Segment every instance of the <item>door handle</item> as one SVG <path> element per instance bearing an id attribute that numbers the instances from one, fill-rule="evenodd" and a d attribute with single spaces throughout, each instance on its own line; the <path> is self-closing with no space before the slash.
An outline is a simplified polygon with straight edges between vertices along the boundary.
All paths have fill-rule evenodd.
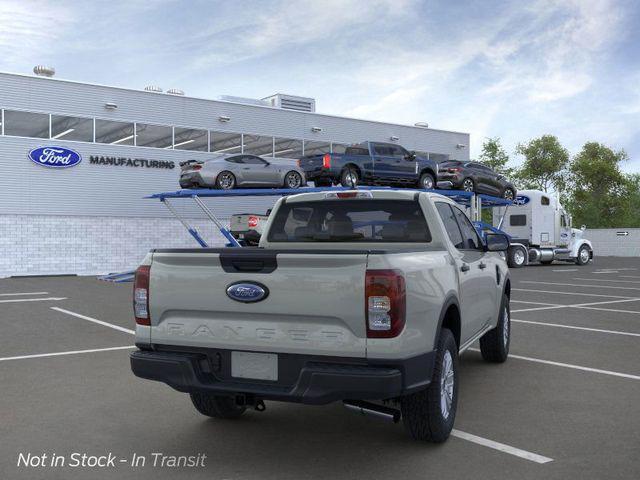
<path id="1" fill-rule="evenodd" d="M 244 167 L 241 169 L 246 170 L 250 170 L 250 167 Z"/>
<path id="2" fill-rule="evenodd" d="M 460 269 L 462 272 L 466 272 L 470 270 L 470 268 L 468 264 L 464 263 L 463 264 L 460 268 Z"/>
<path id="3" fill-rule="evenodd" d="M 481 269 L 485 269 L 487 266 L 484 262 L 480 262 L 479 267 Z"/>

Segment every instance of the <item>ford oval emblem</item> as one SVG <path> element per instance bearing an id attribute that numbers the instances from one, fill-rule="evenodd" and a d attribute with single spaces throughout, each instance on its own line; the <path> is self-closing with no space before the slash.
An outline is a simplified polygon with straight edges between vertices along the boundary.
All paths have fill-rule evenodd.
<path id="1" fill-rule="evenodd" d="M 226 292 L 228 297 L 238 302 L 249 303 L 257 302 L 263 300 L 268 296 L 269 292 L 266 286 L 252 282 L 238 282 L 228 286 Z"/>
<path id="2" fill-rule="evenodd" d="M 29 159 L 35 163 L 42 166 L 54 168 L 67 168 L 72 167 L 78 164 L 82 161 L 81 155 L 75 151 L 67 148 L 54 146 L 49 146 L 45 147 L 39 147 L 31 150 L 28 154 Z"/>
<path id="3" fill-rule="evenodd" d="M 513 203 L 518 206 L 524 205 L 528 203 L 529 203 L 530 199 L 528 196 L 524 195 L 517 195 L 516 198 Z"/>

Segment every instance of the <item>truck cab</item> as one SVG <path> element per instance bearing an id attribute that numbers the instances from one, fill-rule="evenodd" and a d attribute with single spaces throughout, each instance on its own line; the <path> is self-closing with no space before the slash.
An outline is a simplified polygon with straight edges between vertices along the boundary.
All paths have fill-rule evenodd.
<path id="1" fill-rule="evenodd" d="M 508 234 L 511 238 L 511 245 L 509 251 L 509 265 L 515 269 L 530 263 L 551 264 L 554 260 L 574 262 L 580 265 L 588 263 L 593 257 L 593 251 L 591 243 L 583 237 L 585 227 L 578 229 L 572 228 L 572 218 L 554 195 L 538 190 L 524 190 L 519 192 L 512 206 L 498 210 L 498 215 L 494 216 L 493 225 Z"/>

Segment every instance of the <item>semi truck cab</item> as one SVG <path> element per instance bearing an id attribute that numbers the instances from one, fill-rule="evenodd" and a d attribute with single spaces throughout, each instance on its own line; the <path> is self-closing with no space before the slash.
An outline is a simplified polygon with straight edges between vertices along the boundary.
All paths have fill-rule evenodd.
<path id="1" fill-rule="evenodd" d="M 591 243 L 583 237 L 585 227 L 578 229 L 572 227 L 572 220 L 570 214 L 566 211 L 557 198 L 545 192 L 537 190 L 524 190 L 519 192 L 512 206 L 498 209 L 498 215 L 494 215 L 493 226 L 502 230 L 511 237 L 511 244 L 508 253 L 508 262 L 510 267 L 517 268 L 533 263 L 551 264 L 554 260 L 574 262 L 582 266 L 593 259 L 593 249 Z"/>

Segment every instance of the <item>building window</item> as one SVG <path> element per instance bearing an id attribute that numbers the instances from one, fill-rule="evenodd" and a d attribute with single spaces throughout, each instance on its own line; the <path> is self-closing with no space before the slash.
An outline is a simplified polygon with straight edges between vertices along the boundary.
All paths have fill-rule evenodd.
<path id="1" fill-rule="evenodd" d="M 242 152 L 242 135 L 240 134 L 219 132 L 210 131 L 210 152 L 215 153 L 227 154 L 240 153 Z"/>
<path id="2" fill-rule="evenodd" d="M 332 143 L 331 146 L 331 153 L 342 154 L 344 154 L 348 145 L 346 144 L 336 143 Z"/>
<path id="3" fill-rule="evenodd" d="M 93 142 L 93 119 L 56 115 L 51 115 L 51 139 L 57 139 L 73 141 Z"/>
<path id="4" fill-rule="evenodd" d="M 125 145 L 134 145 L 134 124 L 132 123 L 107 120 L 96 119 L 95 124 L 95 141 L 98 143 Z"/>
<path id="5" fill-rule="evenodd" d="M 291 139 L 281 138 L 274 138 L 274 157 L 281 158 L 288 158 L 299 159 L 303 154 L 303 144 L 302 140 Z"/>
<path id="6" fill-rule="evenodd" d="M 49 139 L 49 115 L 45 114 L 8 110 L 4 110 L 4 134 L 11 136 L 18 136 Z"/>
<path id="7" fill-rule="evenodd" d="M 310 141 L 304 140 L 304 156 L 311 155 L 320 155 L 326 153 L 330 153 L 331 149 L 331 144 L 328 142 Z"/>
<path id="8" fill-rule="evenodd" d="M 245 134 L 243 136 L 244 149 L 243 152 L 248 154 L 257 155 L 269 156 L 273 156 L 273 137 L 261 136 Z"/>
<path id="9" fill-rule="evenodd" d="M 208 152 L 208 132 L 205 130 L 190 129 L 186 128 L 175 127 L 174 132 L 174 142 L 173 149 L 199 151 Z"/>
<path id="10" fill-rule="evenodd" d="M 136 144 L 138 146 L 160 148 L 172 148 L 172 139 L 173 133 L 171 127 L 157 125 L 137 123 L 135 132 Z"/>

